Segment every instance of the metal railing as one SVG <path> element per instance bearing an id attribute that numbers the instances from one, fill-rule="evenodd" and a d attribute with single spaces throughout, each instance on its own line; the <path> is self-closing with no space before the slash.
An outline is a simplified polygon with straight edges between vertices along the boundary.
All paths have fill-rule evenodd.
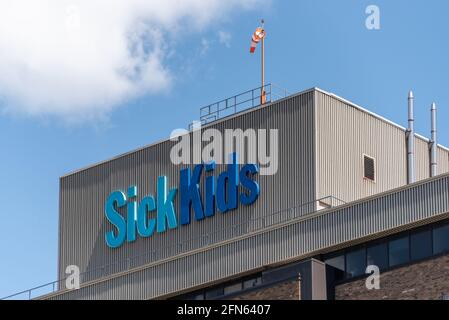
<path id="1" fill-rule="evenodd" d="M 269 103 L 287 97 L 289 94 L 287 90 L 271 83 L 258 87 L 230 97 L 201 108 L 200 111 L 200 122 L 202 126 L 206 124 L 236 113 L 262 105 L 261 101 L 262 95 L 262 89 L 265 91 L 265 103 Z M 194 124 L 189 124 L 189 128 L 190 132 L 194 128 Z"/>
<path id="2" fill-rule="evenodd" d="M 80 284 L 95 280 L 99 280 L 104 277 L 129 270 L 153 262 L 206 247 L 227 240 L 244 235 L 248 233 L 262 230 L 266 228 L 288 222 L 297 218 L 303 217 L 319 211 L 319 208 L 323 209 L 323 203 L 327 208 L 339 206 L 346 203 L 346 202 L 333 196 L 329 196 L 309 202 L 293 207 L 255 218 L 196 237 L 151 251 L 144 254 L 132 257 L 110 264 L 104 265 L 100 267 L 80 273 Z M 62 279 L 51 282 L 1 298 L 0 300 L 15 299 L 32 299 L 64 289 L 65 282 L 67 278 Z"/>

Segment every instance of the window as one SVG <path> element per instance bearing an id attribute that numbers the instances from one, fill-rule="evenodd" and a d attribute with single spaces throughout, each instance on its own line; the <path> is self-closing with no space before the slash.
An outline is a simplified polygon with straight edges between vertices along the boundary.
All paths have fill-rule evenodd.
<path id="1" fill-rule="evenodd" d="M 367 265 L 376 265 L 382 270 L 406 264 L 428 258 L 434 255 L 445 253 L 449 253 L 449 219 L 443 223 L 435 224 L 381 239 L 370 242 L 364 246 L 360 245 L 356 248 L 343 250 L 323 255 L 322 258 L 326 265 L 326 270 L 330 272 L 331 279 L 338 281 L 364 275 Z"/>
<path id="2" fill-rule="evenodd" d="M 432 255 L 432 242 L 431 233 L 430 229 L 425 231 L 422 231 L 411 235 L 410 243 L 411 247 L 411 260 L 417 260 L 421 259 L 426 258 Z"/>
<path id="3" fill-rule="evenodd" d="M 237 292 L 242 290 L 242 283 L 240 282 L 238 283 L 237 283 L 224 287 L 224 293 L 225 295 Z"/>
<path id="4" fill-rule="evenodd" d="M 375 159 L 366 155 L 363 156 L 364 170 L 364 178 L 373 181 L 375 181 Z"/>
<path id="5" fill-rule="evenodd" d="M 194 295 L 192 298 L 192 300 L 204 300 L 204 293 L 199 293 L 201 294 Z"/>
<path id="6" fill-rule="evenodd" d="M 212 299 L 223 295 L 224 293 L 223 288 L 218 288 L 214 289 L 211 290 L 207 291 L 206 290 L 205 298 L 208 299 Z"/>
<path id="7" fill-rule="evenodd" d="M 433 231 L 433 243 L 434 247 L 433 250 L 434 254 L 439 254 L 444 252 L 449 251 L 449 224 L 447 224 L 440 227 L 436 227 Z"/>
<path id="8" fill-rule="evenodd" d="M 409 262 L 409 238 L 408 236 L 397 239 L 389 241 L 389 264 L 391 267 Z"/>
<path id="9" fill-rule="evenodd" d="M 326 260 L 325 259 L 325 263 L 333 267 L 342 271 L 344 271 L 345 267 L 345 264 L 344 255 L 338 255 L 340 256 L 333 257 Z"/>
<path id="10" fill-rule="evenodd" d="M 254 287 L 259 285 L 262 284 L 262 279 L 261 277 L 257 277 L 257 278 L 250 279 L 243 282 L 243 289 L 246 289 Z"/>
<path id="11" fill-rule="evenodd" d="M 366 268 L 366 251 L 363 247 L 363 249 L 355 250 L 357 251 L 348 252 L 346 256 L 346 269 L 347 277 L 354 277 L 359 276 L 363 274 L 365 274 Z"/>
<path id="12" fill-rule="evenodd" d="M 333 268 L 334 276 L 335 280 L 343 280 L 345 275 L 345 257 L 342 253 L 341 255 L 336 256 L 328 259 L 324 261 L 325 263 Z"/>
<path id="13" fill-rule="evenodd" d="M 370 265 L 375 265 L 379 267 L 379 269 L 384 269 L 388 267 L 388 254 L 387 245 L 386 243 L 382 243 L 380 244 L 374 245 L 367 248 L 367 264 Z"/>

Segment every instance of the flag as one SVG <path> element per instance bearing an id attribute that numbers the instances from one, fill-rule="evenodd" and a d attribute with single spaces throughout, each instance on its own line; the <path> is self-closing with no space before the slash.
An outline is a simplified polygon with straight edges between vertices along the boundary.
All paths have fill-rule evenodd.
<path id="1" fill-rule="evenodd" d="M 251 40 L 250 53 L 254 53 L 257 45 L 261 39 L 262 40 L 265 36 L 265 31 L 262 27 L 258 27 L 254 33 Z"/>

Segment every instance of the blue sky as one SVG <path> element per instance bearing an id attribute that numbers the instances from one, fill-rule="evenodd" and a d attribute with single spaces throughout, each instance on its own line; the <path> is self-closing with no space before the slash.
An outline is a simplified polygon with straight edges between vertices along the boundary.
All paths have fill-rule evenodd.
<path id="1" fill-rule="evenodd" d="M 10 67 L 12 61 L 0 53 L 0 66 L 7 68 L 8 78 L 0 82 L 0 191 L 2 203 L 0 245 L 0 297 L 56 279 L 58 223 L 58 178 L 71 171 L 167 137 L 173 129 L 186 127 L 189 122 L 198 118 L 200 107 L 259 85 L 259 51 L 254 57 L 249 54 L 250 38 L 261 16 L 266 19 L 266 79 L 294 93 L 315 86 L 339 95 L 404 126 L 407 118 L 406 97 L 410 87 L 415 91 L 416 131 L 428 137 L 430 130 L 429 111 L 432 100 L 438 104 L 439 143 L 449 146 L 449 130 L 443 119 L 449 119 L 449 61 L 448 22 L 449 2 L 445 0 L 413 1 L 347 0 L 257 1 L 246 6 L 233 4 L 224 9 L 209 8 L 199 17 L 188 12 L 189 8 L 168 22 L 157 17 L 161 33 L 144 33 L 143 49 L 156 54 L 137 56 L 150 59 L 156 57 L 155 66 L 139 62 L 138 67 L 149 68 L 149 73 L 116 96 L 102 93 L 116 88 L 118 82 L 109 82 L 106 71 L 98 87 L 89 79 L 96 78 L 98 63 L 73 76 L 82 83 L 71 83 L 74 79 L 59 77 L 60 68 L 70 68 L 54 55 L 47 62 L 45 50 L 37 47 L 34 51 L 45 55 L 21 54 L 19 48 L 34 48 L 29 40 L 26 47 L 13 43 L 19 54 L 14 53 L 15 60 L 44 61 L 35 73 L 22 74 L 23 68 Z M 365 7 L 375 3 L 380 9 L 381 29 L 375 31 L 365 28 Z M 26 35 L 23 30 L 6 29 L 0 23 L 0 52 L 8 39 Z M 88 50 L 83 59 L 72 63 L 91 63 Z M 187 29 L 170 31 L 177 23 Z M 50 50 L 49 55 L 58 54 L 57 50 Z M 100 36 L 105 29 L 97 28 Z"/>

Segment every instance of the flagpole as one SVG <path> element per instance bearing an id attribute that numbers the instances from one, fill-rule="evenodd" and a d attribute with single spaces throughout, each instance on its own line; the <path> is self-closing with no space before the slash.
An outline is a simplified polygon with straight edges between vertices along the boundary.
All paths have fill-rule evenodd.
<path id="1" fill-rule="evenodd" d="M 265 74 L 264 61 L 264 41 L 265 37 L 262 38 L 261 51 L 261 104 L 265 104 L 266 100 L 265 92 L 264 87 Z M 264 21 L 263 19 L 261 20 L 263 32 L 265 32 L 264 29 Z"/>

